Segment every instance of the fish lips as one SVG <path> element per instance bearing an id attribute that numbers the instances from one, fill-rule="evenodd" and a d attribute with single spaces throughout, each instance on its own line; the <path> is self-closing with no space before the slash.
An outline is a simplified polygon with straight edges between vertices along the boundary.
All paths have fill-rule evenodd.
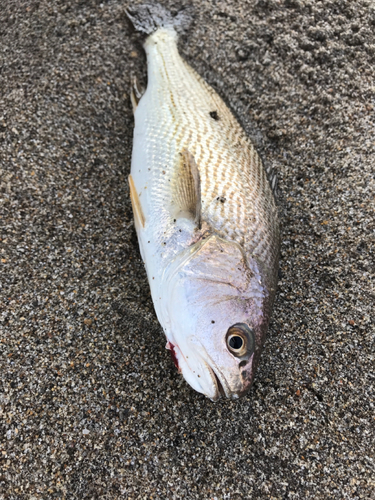
<path id="1" fill-rule="evenodd" d="M 169 341 L 166 346 L 167 349 L 171 350 L 172 358 L 177 369 L 181 373 L 188 384 L 196 391 L 203 394 L 212 400 L 215 401 L 219 399 L 221 395 L 220 387 L 222 387 L 221 383 L 213 371 L 203 358 L 191 349 L 188 350 L 184 349 L 184 354 L 178 345 Z"/>
<path id="2" fill-rule="evenodd" d="M 208 370 L 210 370 L 212 376 L 215 382 L 217 390 L 217 396 L 215 401 L 222 396 L 231 399 L 238 399 L 246 395 L 251 387 L 253 380 L 253 375 L 252 364 L 254 357 L 253 353 L 246 362 L 244 367 L 241 361 L 238 368 L 239 370 L 238 376 L 242 384 L 241 388 L 235 387 L 230 388 L 232 384 L 225 378 L 216 366 L 212 367 L 212 365 L 206 363 Z"/>
<path id="3" fill-rule="evenodd" d="M 178 370 L 184 377 L 187 383 L 196 391 L 203 394 L 214 402 L 223 397 L 230 399 L 237 399 L 245 395 L 251 386 L 253 380 L 248 377 L 252 372 L 251 367 L 254 354 L 246 362 L 246 367 L 239 363 L 238 369 L 239 371 L 238 376 L 242 382 L 241 387 L 235 387 L 231 388 L 231 385 L 211 358 L 207 355 L 208 359 L 203 354 L 207 354 L 206 350 L 201 343 L 194 337 L 190 337 L 188 342 L 190 346 L 189 355 L 184 348 L 185 356 L 182 352 L 178 345 L 168 342 L 166 347 L 171 350 L 174 362 Z"/>
<path id="4" fill-rule="evenodd" d="M 254 368 L 255 356 L 255 351 L 249 355 L 240 359 L 236 358 L 232 354 L 226 353 L 226 356 L 230 356 L 235 362 L 235 364 L 225 377 L 223 371 L 208 352 L 204 345 L 199 338 L 192 335 L 189 339 L 189 344 L 194 347 L 194 352 L 195 356 L 199 357 L 211 376 L 211 380 L 215 383 L 216 391 L 214 398 L 206 394 L 211 399 L 215 401 L 222 396 L 232 399 L 237 399 L 247 394 L 253 382 L 255 372 Z M 237 365 L 237 369 L 233 368 Z"/>

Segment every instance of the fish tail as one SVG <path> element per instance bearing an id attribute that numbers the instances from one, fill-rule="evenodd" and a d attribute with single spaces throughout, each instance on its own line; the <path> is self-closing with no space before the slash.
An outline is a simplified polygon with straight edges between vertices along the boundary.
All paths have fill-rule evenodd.
<path id="1" fill-rule="evenodd" d="M 186 8 L 182 10 L 175 16 L 167 9 L 163 6 L 156 2 L 146 4 L 130 6 L 125 12 L 136 30 L 150 35 L 161 28 L 169 29 L 173 31 L 182 31 L 190 24 L 192 17 L 191 8 Z"/>

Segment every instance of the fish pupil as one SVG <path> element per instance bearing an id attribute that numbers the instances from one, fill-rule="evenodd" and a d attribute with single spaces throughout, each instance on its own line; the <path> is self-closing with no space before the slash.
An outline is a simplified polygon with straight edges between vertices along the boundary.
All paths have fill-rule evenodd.
<path id="1" fill-rule="evenodd" d="M 230 338 L 229 343 L 229 344 L 232 349 L 236 349 L 236 350 L 241 348 L 243 344 L 243 339 L 239 336 L 234 336 Z"/>

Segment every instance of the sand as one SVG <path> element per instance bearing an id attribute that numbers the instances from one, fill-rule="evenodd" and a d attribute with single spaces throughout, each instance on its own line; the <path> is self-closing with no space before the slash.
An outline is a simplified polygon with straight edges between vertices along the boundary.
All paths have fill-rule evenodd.
<path id="1" fill-rule="evenodd" d="M 134 230 L 127 178 L 130 169 L 133 123 L 129 92 L 132 73 L 146 83 L 145 59 L 139 37 L 129 25 L 121 1 L 36 1 L 2 0 L 0 8 L 0 259 L 0 303 L 1 443 L 0 497 L 7 500 L 66 499 L 375 499 L 374 434 L 374 171 L 374 103 L 375 10 L 372 1 L 194 1 L 194 22 L 180 40 L 181 53 L 230 105 L 254 141 L 264 161 L 278 172 L 282 240 L 279 288 L 272 321 L 255 384 L 244 400 L 212 402 L 189 388 L 174 367 L 156 318 Z M 167 0 L 164 4 L 177 11 L 183 4 Z"/>

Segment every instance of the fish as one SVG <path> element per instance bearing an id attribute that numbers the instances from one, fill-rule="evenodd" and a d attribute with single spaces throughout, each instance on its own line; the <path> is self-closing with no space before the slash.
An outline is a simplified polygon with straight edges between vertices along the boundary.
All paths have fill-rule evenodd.
<path id="1" fill-rule="evenodd" d="M 270 179 L 254 146 L 222 98 L 180 55 L 178 49 L 178 34 L 183 24 L 183 15 L 172 16 L 164 7 L 154 3 L 128 8 L 127 13 L 136 30 L 145 34 L 144 47 L 147 58 L 147 88 L 143 93 L 135 80 L 131 96 L 135 120 L 129 189 L 140 251 L 146 270 L 156 315 L 162 327 L 176 367 L 191 387 L 214 401 L 222 397 L 237 399 L 247 394 L 253 382 L 270 321 L 277 286 L 280 239 L 278 211 L 274 193 L 275 177 Z"/>

